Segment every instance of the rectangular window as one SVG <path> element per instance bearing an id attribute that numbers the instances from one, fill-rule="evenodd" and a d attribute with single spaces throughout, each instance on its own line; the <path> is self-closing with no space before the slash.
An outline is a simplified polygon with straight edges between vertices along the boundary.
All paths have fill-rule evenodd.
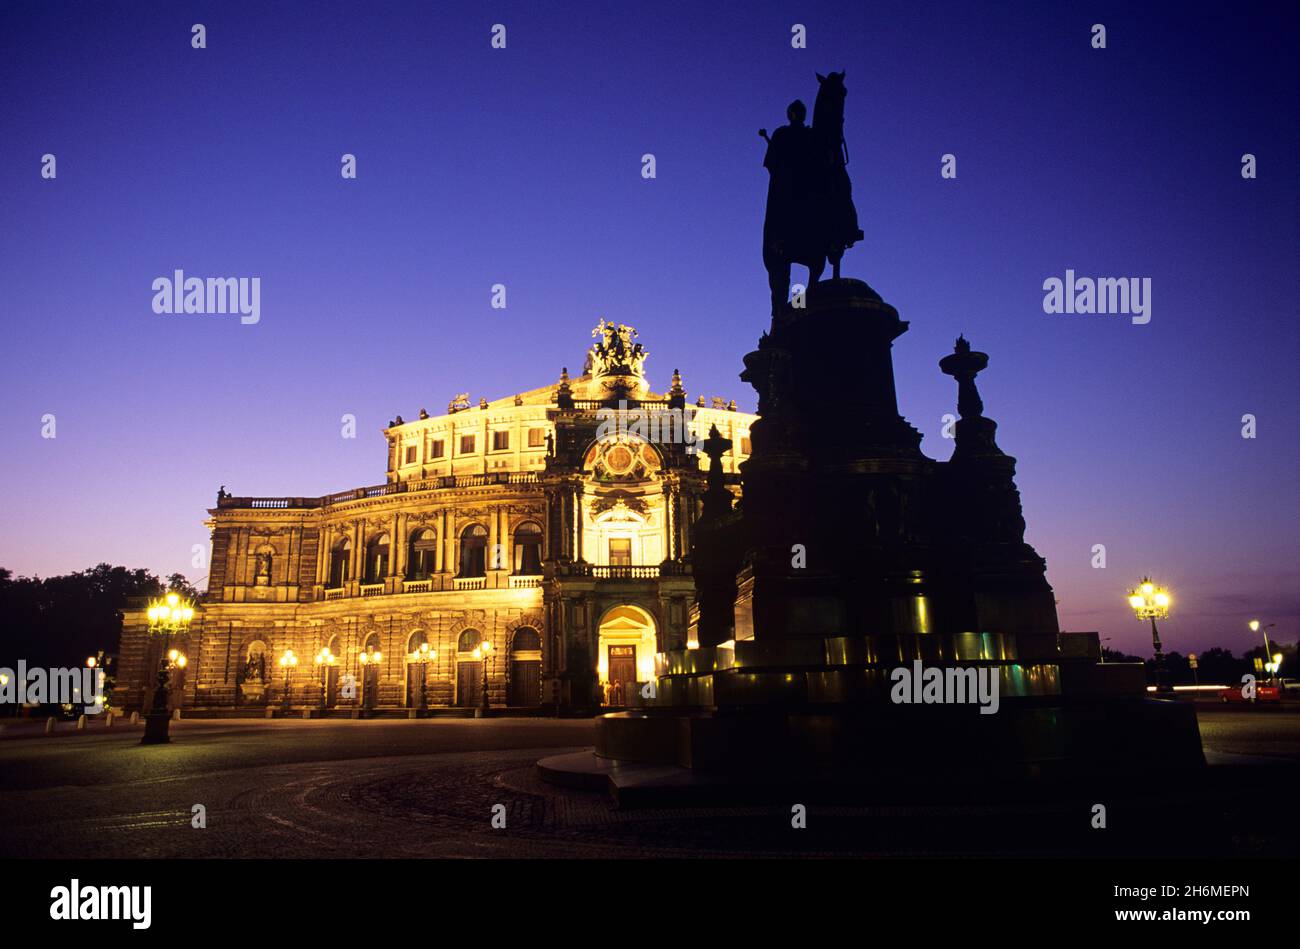
<path id="1" fill-rule="evenodd" d="M 632 566 L 631 543 L 631 538 L 609 538 L 609 566 Z"/>
<path id="2" fill-rule="evenodd" d="M 541 428 L 534 428 L 529 430 L 528 437 L 528 447 L 535 448 L 544 446 L 545 442 L 545 430 Z"/>
<path id="3" fill-rule="evenodd" d="M 741 443 L 741 453 L 747 455 L 752 454 L 752 449 L 750 437 L 742 437 L 740 441 Z"/>
<path id="4" fill-rule="evenodd" d="M 492 447 L 494 451 L 500 451 L 509 449 L 509 431 L 494 431 L 492 434 Z"/>
<path id="5" fill-rule="evenodd" d="M 430 458 L 436 459 L 444 457 L 445 447 L 445 441 L 440 439 L 441 440 L 435 440 L 431 443 L 430 454 Z"/>
<path id="6" fill-rule="evenodd" d="M 460 454 L 472 454 L 475 450 L 475 435 L 462 435 L 460 439 Z"/>
<path id="7" fill-rule="evenodd" d="M 418 446 L 408 446 L 406 449 L 405 460 L 405 464 L 410 465 L 415 463 L 417 459 Z"/>

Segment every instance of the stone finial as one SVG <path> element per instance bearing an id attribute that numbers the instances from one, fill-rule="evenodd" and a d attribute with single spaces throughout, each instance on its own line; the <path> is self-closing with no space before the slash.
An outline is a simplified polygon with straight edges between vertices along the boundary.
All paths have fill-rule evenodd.
<path id="1" fill-rule="evenodd" d="M 939 361 L 941 371 L 957 380 L 959 386 L 958 397 L 958 407 L 959 415 L 964 418 L 974 418 L 982 415 L 983 407 L 975 382 L 975 377 L 987 367 L 989 357 L 986 353 L 972 351 L 969 344 L 963 337 L 959 337 L 952 353 Z"/>
<path id="2" fill-rule="evenodd" d="M 958 412 L 960 419 L 956 426 L 956 446 L 954 457 L 966 457 L 974 455 L 1002 455 L 995 442 L 996 422 L 983 416 L 984 406 L 976 385 L 976 376 L 988 366 L 989 356 L 985 353 L 971 350 L 970 343 L 959 335 L 954 347 L 954 352 L 942 358 L 939 364 L 941 371 L 955 379 L 958 384 Z"/>
<path id="3" fill-rule="evenodd" d="M 419 412 L 419 419 L 423 420 L 429 418 L 429 413 L 422 407 Z"/>
<path id="4" fill-rule="evenodd" d="M 561 409 L 570 409 L 574 408 L 574 402 L 567 367 L 563 367 L 555 397 L 557 406 Z"/>
<path id="5" fill-rule="evenodd" d="M 682 379 L 679 370 L 674 369 L 672 376 L 672 380 L 668 396 L 669 408 L 684 408 L 685 405 L 686 393 L 682 384 Z"/>
<path id="6" fill-rule="evenodd" d="M 702 441 L 701 446 L 706 455 L 710 458 L 711 462 L 720 462 L 721 458 L 732 446 L 732 441 L 722 436 L 716 425 L 712 424 L 707 438 Z"/>
<path id="7" fill-rule="evenodd" d="M 703 498 L 702 518 L 710 520 L 724 515 L 732 509 L 732 496 L 725 484 L 725 477 L 722 464 L 722 458 L 732 447 L 732 440 L 722 437 L 715 423 L 710 428 L 708 437 L 701 442 L 700 446 L 710 460 L 707 476 L 707 489 Z"/>

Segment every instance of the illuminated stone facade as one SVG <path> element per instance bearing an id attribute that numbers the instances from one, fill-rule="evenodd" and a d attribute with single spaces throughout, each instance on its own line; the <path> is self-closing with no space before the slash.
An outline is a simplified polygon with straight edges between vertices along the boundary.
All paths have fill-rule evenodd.
<path id="1" fill-rule="evenodd" d="M 748 456 L 750 426 L 757 419 L 718 399 L 690 404 L 677 372 L 665 394 L 651 392 L 644 371 L 646 355 L 631 328 L 601 321 L 581 376 L 563 372 L 558 383 L 492 401 L 457 396 L 444 414 L 394 419 L 385 430 L 388 458 L 385 483 L 320 497 L 234 497 L 221 492 L 211 514 L 211 577 L 192 630 L 169 644 L 187 654 L 188 665 L 174 674 L 173 703 L 195 709 L 284 708 L 293 710 L 359 711 L 481 706 L 484 664 L 491 707 L 582 709 L 627 702 L 636 682 L 653 678 L 655 653 L 686 647 L 695 591 L 689 554 L 694 524 L 701 514 L 708 460 L 695 446 L 715 427 L 733 446 L 723 461 L 727 483 L 739 493 L 738 465 Z M 146 708 L 165 642 L 149 635 L 144 611 L 135 607 L 125 614 L 116 696 L 118 708 Z M 298 665 L 280 665 L 290 649 Z M 419 662 L 422 643 L 434 656 Z"/>

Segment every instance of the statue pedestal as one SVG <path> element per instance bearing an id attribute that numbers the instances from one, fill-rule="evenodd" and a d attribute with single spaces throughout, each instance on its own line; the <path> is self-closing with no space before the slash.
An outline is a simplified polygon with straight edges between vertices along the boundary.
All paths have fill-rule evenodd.
<path id="1" fill-rule="evenodd" d="M 989 359 L 962 347 L 942 365 L 959 380 L 962 421 L 953 460 L 941 463 L 920 454 L 921 435 L 898 412 L 891 348 L 908 324 L 864 282 L 838 279 L 813 286 L 803 308 L 784 307 L 745 363 L 743 378 L 758 390 L 760 420 L 751 427 L 752 454 L 742 467 L 743 493 L 739 510 L 715 502 L 696 525 L 697 584 L 701 647 L 659 654 L 652 699 L 630 693 L 634 710 L 598 718 L 595 759 L 667 768 L 657 777 L 638 777 L 640 791 L 696 786 L 740 792 L 763 784 L 787 793 L 795 780 L 847 798 L 920 786 L 944 789 L 964 800 L 978 787 L 1057 778 L 1066 784 L 1099 775 L 1160 774 L 1203 766 L 1194 711 L 1189 705 L 1147 700 L 1141 665 L 1101 664 L 1095 642 L 1060 637 L 1044 563 L 1025 542 L 1013 460 L 996 447 L 993 421 L 984 418 L 973 378 Z M 997 702 L 976 703 L 964 692 L 916 701 L 895 689 L 899 673 L 986 685 Z M 543 774 L 590 771 L 616 782 L 618 771 L 568 759 L 543 767 Z"/>

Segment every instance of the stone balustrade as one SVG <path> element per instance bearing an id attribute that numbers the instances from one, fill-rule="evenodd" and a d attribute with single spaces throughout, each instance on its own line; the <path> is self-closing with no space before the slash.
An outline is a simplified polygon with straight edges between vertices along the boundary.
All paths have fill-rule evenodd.
<path id="1" fill-rule="evenodd" d="M 537 484 L 540 476 L 537 472 L 497 472 L 484 474 L 454 475 L 404 482 L 399 482 L 356 488 L 319 497 L 283 497 L 275 498 L 218 496 L 217 507 L 221 509 L 314 509 L 352 501 L 414 492 L 499 485 Z"/>

